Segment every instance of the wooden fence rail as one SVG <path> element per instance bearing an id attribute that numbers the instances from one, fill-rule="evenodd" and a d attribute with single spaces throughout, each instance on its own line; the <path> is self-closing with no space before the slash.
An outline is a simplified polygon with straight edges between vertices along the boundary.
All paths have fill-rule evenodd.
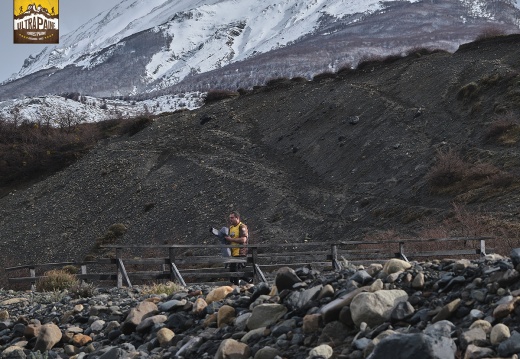
<path id="1" fill-rule="evenodd" d="M 456 237 L 458 238 L 400 239 L 380 241 L 349 241 L 333 243 L 310 242 L 302 243 L 270 244 L 257 244 L 248 246 L 248 253 L 246 257 L 220 257 L 220 245 L 198 245 L 128 246 L 116 245 L 103 247 L 115 250 L 115 258 L 106 258 L 93 261 L 77 262 L 71 261 L 55 263 L 34 264 L 5 268 L 6 272 L 11 273 L 29 270 L 29 276 L 8 276 L 9 284 L 30 283 L 33 290 L 38 279 L 44 278 L 46 270 L 72 265 L 79 267 L 77 277 L 82 280 L 94 282 L 103 281 L 115 281 L 117 286 L 122 287 L 124 283 L 131 288 L 133 281 L 171 280 L 186 286 L 186 279 L 190 278 L 192 283 L 218 283 L 219 279 L 229 283 L 229 278 L 253 277 L 256 282 L 269 280 L 266 274 L 286 265 L 294 268 L 308 265 L 324 270 L 340 270 L 345 261 L 356 263 L 367 263 L 387 260 L 396 257 L 404 260 L 447 257 L 482 256 L 486 254 L 486 241 L 494 237 Z M 167 251 L 167 257 L 142 258 L 129 255 L 124 252 L 149 250 L 150 249 Z M 232 263 L 241 263 L 246 266 L 238 272 L 230 272 L 226 267 Z M 106 272 L 106 268 L 115 268 L 115 271 Z M 140 271 L 134 267 L 147 267 Z"/>

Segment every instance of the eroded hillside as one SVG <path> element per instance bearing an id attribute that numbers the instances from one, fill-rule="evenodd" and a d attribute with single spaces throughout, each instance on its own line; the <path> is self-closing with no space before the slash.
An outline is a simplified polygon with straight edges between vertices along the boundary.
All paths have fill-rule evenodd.
<path id="1" fill-rule="evenodd" d="M 359 70 L 323 76 L 310 82 L 297 79 L 271 81 L 268 86 L 191 111 L 180 112 L 156 119 L 151 126 L 132 136 L 106 140 L 75 164 L 26 190 L 14 192 L 0 199 L 0 250 L 4 266 L 107 255 L 95 246 L 113 224 L 123 223 L 128 231 L 112 241 L 128 244 L 211 243 L 208 227 L 222 225 L 228 210 L 239 209 L 252 232 L 251 239 L 253 243 L 350 240 L 382 235 L 423 236 L 434 233 L 459 235 L 486 234 L 499 235 L 510 242 L 518 224 L 519 202 L 520 74 L 520 36 L 514 35 L 467 44 L 455 53 L 417 51 L 404 58 L 362 63 Z M 446 166 L 449 153 L 464 164 L 456 168 L 436 168 L 436 156 L 440 150 Z M 470 218 L 481 226 L 469 226 Z"/>

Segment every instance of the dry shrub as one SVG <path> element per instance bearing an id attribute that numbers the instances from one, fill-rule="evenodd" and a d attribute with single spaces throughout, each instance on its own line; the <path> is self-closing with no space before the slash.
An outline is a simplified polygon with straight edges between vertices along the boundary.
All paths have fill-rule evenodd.
<path id="1" fill-rule="evenodd" d="M 152 283 L 151 285 L 147 285 L 143 286 L 142 293 L 145 294 L 162 294 L 171 295 L 176 293 L 182 290 L 182 286 L 172 282 L 167 282 L 165 283 Z"/>
<path id="2" fill-rule="evenodd" d="M 289 78 L 285 77 L 279 77 L 281 78 L 276 78 L 268 80 L 265 85 L 268 87 L 279 88 L 283 88 L 288 87 L 291 85 L 291 81 Z"/>
<path id="3" fill-rule="evenodd" d="M 425 176 L 431 187 L 433 193 L 447 193 L 451 192 L 468 193 L 471 191 L 479 189 L 482 195 L 492 195 L 498 189 L 502 189 L 509 186 L 515 182 L 515 176 L 501 170 L 492 164 L 485 162 L 468 163 L 463 159 L 454 151 L 450 149 L 445 151 L 439 150 L 437 153 L 436 162 Z"/>
<path id="4" fill-rule="evenodd" d="M 43 277 L 38 280 L 36 284 L 36 291 L 61 291 L 66 289 L 68 290 L 77 285 L 78 285 L 79 281 L 76 275 L 68 273 L 68 272 L 62 269 L 58 269 L 56 270 L 52 270 L 45 272 Z"/>
<path id="5" fill-rule="evenodd" d="M 205 98 L 205 104 L 220 101 L 224 99 L 233 98 L 239 96 L 239 93 L 234 91 L 228 90 L 209 90 Z"/>
<path id="6" fill-rule="evenodd" d="M 331 71 L 327 71 L 314 75 L 312 79 L 314 81 L 319 81 L 327 79 L 332 79 L 336 78 L 337 74 Z"/>
<path id="7" fill-rule="evenodd" d="M 77 274 L 79 270 L 78 269 L 76 266 L 72 265 L 67 265 L 63 267 L 62 270 L 68 273 L 73 275 Z"/>
<path id="8" fill-rule="evenodd" d="M 493 142 L 502 145 L 513 145 L 519 142 L 520 136 L 520 124 L 518 120 L 512 113 L 508 112 L 493 121 L 484 134 L 483 138 L 484 142 L 488 143 Z"/>
<path id="9" fill-rule="evenodd" d="M 478 84 L 474 82 L 472 82 L 467 84 L 462 87 L 461 88 L 457 94 L 457 98 L 458 100 L 467 101 L 473 100 L 477 98 L 478 96 L 479 90 L 480 88 Z"/>
<path id="10" fill-rule="evenodd" d="M 84 298 L 88 298 L 94 296 L 96 293 L 97 289 L 94 284 L 90 283 L 87 283 L 78 281 L 78 282 L 71 287 L 70 286 L 69 292 L 75 296 L 78 297 Z"/>
<path id="11" fill-rule="evenodd" d="M 113 244 L 117 239 L 125 234 L 127 230 L 127 226 L 122 223 L 118 223 L 111 225 L 108 229 L 106 233 L 99 237 L 95 239 L 95 248 L 99 248 L 104 245 L 106 245 Z"/>
<path id="12" fill-rule="evenodd" d="M 433 167 L 431 168 L 426 177 L 428 181 L 433 188 L 437 188 L 449 186 L 463 179 L 468 170 L 468 164 L 462 159 L 458 153 L 451 149 L 445 150 L 437 150 L 436 161 Z"/>

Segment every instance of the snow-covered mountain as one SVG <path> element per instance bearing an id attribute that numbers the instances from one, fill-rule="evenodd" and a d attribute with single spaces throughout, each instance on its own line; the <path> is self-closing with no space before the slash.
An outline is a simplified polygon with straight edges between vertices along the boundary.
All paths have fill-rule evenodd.
<path id="1" fill-rule="evenodd" d="M 100 14 L 62 38 L 59 45 L 50 45 L 40 53 L 27 59 L 18 73 L 0 87 L 0 99 L 24 96 L 39 96 L 48 93 L 77 92 L 105 97 L 148 93 L 185 83 L 178 91 L 205 90 L 217 87 L 247 87 L 266 79 L 278 76 L 309 76 L 327 70 L 336 70 L 342 66 L 354 66 L 364 58 L 402 52 L 411 47 L 432 47 L 454 50 L 462 43 L 471 41 L 483 31 L 491 29 L 505 33 L 520 32 L 520 0 L 411 0 L 389 1 L 363 0 L 148 0 L 122 0 L 116 7 Z"/>

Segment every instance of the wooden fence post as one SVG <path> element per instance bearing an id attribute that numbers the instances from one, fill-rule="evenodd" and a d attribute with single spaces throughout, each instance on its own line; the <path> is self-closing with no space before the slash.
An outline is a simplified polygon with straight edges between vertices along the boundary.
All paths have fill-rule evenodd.
<path id="1" fill-rule="evenodd" d="M 81 275 L 86 275 L 87 273 L 86 265 L 84 264 L 82 264 L 80 268 Z M 82 282 L 85 283 L 87 282 L 86 279 L 82 279 Z"/>
<path id="2" fill-rule="evenodd" d="M 171 264 L 175 262 L 175 256 L 174 249 L 173 247 L 169 247 L 168 250 L 168 255 L 169 261 L 168 265 L 169 269 L 170 279 L 172 282 L 175 281 L 176 277 L 175 275 L 173 266 Z"/>
<path id="3" fill-rule="evenodd" d="M 338 271 L 341 270 L 341 266 L 338 261 L 338 251 L 336 243 L 331 246 L 332 261 L 332 265 L 333 269 Z"/>
<path id="4" fill-rule="evenodd" d="M 36 277 L 35 272 L 35 267 L 30 267 L 29 269 L 31 278 L 35 278 Z M 31 281 L 31 291 L 35 291 L 36 289 L 36 280 L 34 279 L 32 280 Z"/>
<path id="5" fill-rule="evenodd" d="M 173 249 L 175 248 L 171 247 L 169 249 L 169 261 L 170 273 L 170 277 L 172 280 L 177 279 L 182 286 L 186 287 L 186 284 L 176 265 L 175 264 L 175 255 Z"/>
<path id="6" fill-rule="evenodd" d="M 400 259 L 404 260 L 404 261 L 408 262 L 408 260 L 405 254 L 404 253 L 404 242 L 399 242 L 399 253 Z"/>
<path id="7" fill-rule="evenodd" d="M 117 288 L 121 288 L 122 286 L 122 274 L 120 266 L 121 253 L 122 249 L 118 247 L 117 249 L 116 247 L 116 258 L 117 276 Z"/>

